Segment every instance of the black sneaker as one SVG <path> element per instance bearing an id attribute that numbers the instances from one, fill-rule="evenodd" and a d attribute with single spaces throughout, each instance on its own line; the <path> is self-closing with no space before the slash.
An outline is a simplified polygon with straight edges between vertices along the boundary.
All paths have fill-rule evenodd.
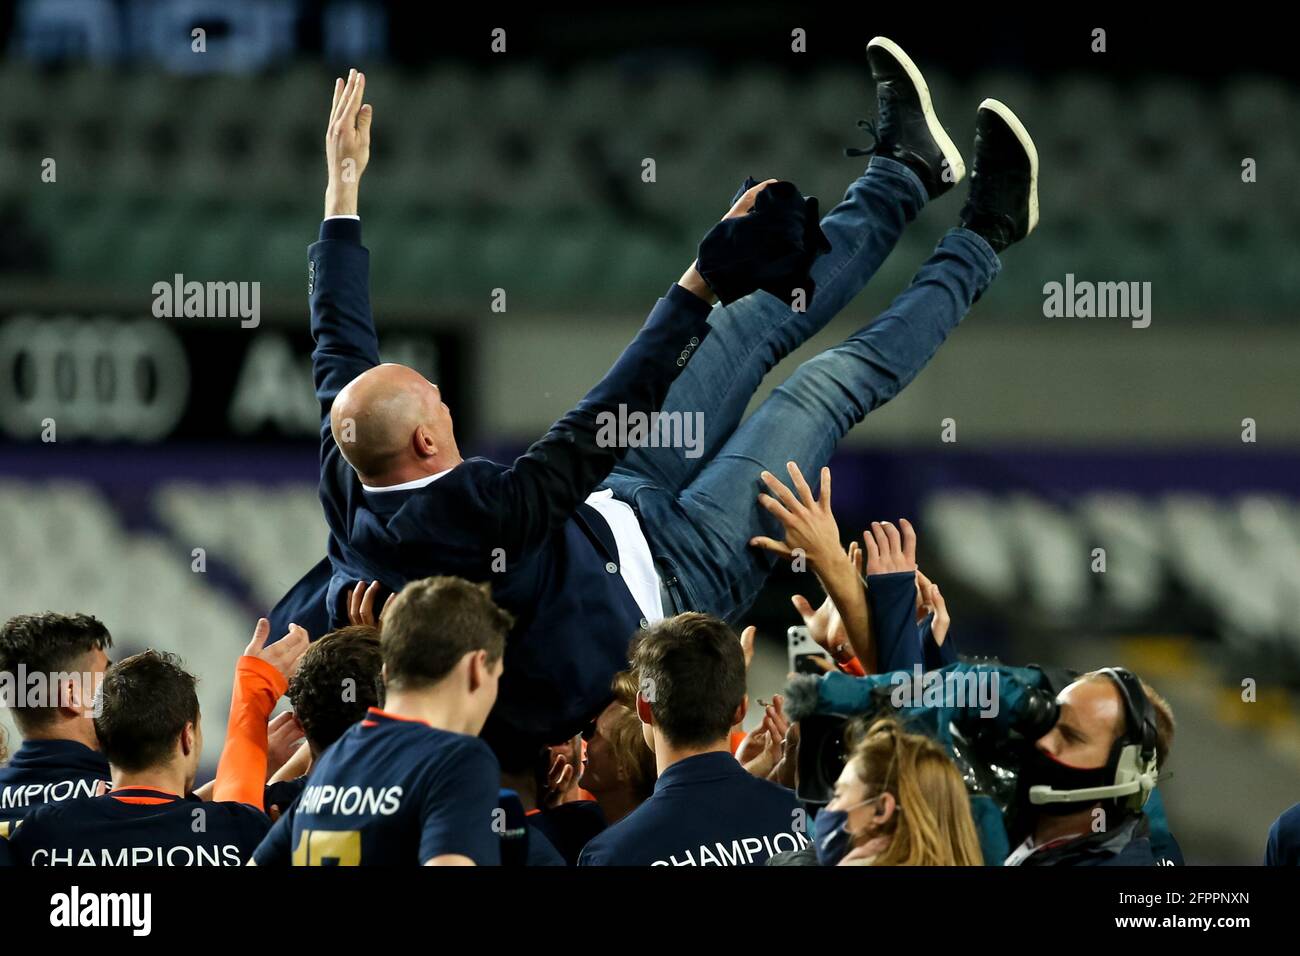
<path id="1" fill-rule="evenodd" d="M 916 173 L 926 188 L 930 199 L 936 198 L 956 185 L 965 176 L 965 163 L 935 114 L 928 88 L 918 68 L 897 44 L 884 37 L 876 37 L 869 42 L 866 49 L 868 62 L 877 88 L 878 126 L 874 128 L 864 121 L 859 124 L 876 138 L 876 145 L 869 149 L 845 151 L 850 155 L 865 155 L 871 153 L 904 163 Z"/>
<path id="2" fill-rule="evenodd" d="M 1029 234 L 1037 224 L 1039 216 L 1038 193 L 1038 156 L 1034 143 L 1024 126 L 1011 110 L 998 100 L 986 98 L 978 109 L 969 197 L 960 215 L 960 224 L 982 236 L 998 252 Z"/>

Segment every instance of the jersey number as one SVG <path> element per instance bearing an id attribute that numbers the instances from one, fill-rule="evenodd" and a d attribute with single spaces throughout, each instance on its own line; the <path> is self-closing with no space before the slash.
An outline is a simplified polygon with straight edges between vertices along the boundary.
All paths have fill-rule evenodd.
<path id="1" fill-rule="evenodd" d="M 293 866 L 361 866 L 361 832 L 357 830 L 342 831 L 304 830 L 294 851 Z"/>

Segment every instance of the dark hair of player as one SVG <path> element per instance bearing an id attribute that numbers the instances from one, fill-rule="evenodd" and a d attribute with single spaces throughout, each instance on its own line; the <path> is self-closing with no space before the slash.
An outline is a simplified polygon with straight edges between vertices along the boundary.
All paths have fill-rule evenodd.
<path id="1" fill-rule="evenodd" d="M 460 578 L 440 576 L 410 582 L 393 600 L 383 616 L 381 644 L 388 686 L 397 689 L 418 689 L 438 682 L 448 675 L 467 653 L 484 650 L 491 666 L 503 656 L 506 637 L 514 622 L 512 616 L 492 602 L 487 584 L 473 584 Z"/>
<path id="2" fill-rule="evenodd" d="M 747 691 L 744 658 L 739 639 L 721 619 L 698 613 L 685 613 L 658 622 L 643 633 L 633 648 L 632 661 L 640 695 L 648 701 L 654 720 L 668 741 L 677 746 L 706 745 L 726 737 Z"/>
<path id="3" fill-rule="evenodd" d="M 134 773 L 164 764 L 170 759 L 185 725 L 199 721 L 199 704 L 196 692 L 196 678 L 183 668 L 175 655 L 150 649 L 125 659 L 107 669 L 101 689 L 100 712 L 94 721 L 102 751 L 112 766 Z"/>
<path id="4" fill-rule="evenodd" d="M 352 625 L 330 632 L 311 644 L 289 684 L 287 693 L 297 718 L 316 754 L 322 752 L 337 740 L 351 726 L 363 718 L 368 708 L 382 705 L 382 663 L 380 634 L 376 626 Z"/>
<path id="5" fill-rule="evenodd" d="M 46 612 L 38 614 L 23 614 L 12 618 L 0 628 L 0 671 L 16 675 L 21 664 L 28 674 L 37 673 L 49 675 L 78 670 L 81 657 L 96 649 L 105 651 L 112 646 L 112 639 L 106 627 L 91 615 Z M 31 706 L 13 707 L 15 721 L 23 732 L 30 733 L 44 728 L 53 720 L 58 704 L 52 700 L 47 707 Z"/>

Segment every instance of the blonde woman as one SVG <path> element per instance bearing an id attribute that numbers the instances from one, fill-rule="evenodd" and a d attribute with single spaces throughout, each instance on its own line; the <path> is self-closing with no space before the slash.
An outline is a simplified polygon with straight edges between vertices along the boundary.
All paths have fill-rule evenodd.
<path id="1" fill-rule="evenodd" d="M 636 713 L 637 680 L 630 671 L 622 671 L 612 680 L 615 698 L 601 714 L 587 734 L 586 761 L 580 781 L 581 786 L 595 796 L 608 825 L 613 825 L 641 805 L 654 791 L 657 775 L 654 752 L 645 744 L 641 722 Z"/>
<path id="2" fill-rule="evenodd" d="M 877 720 L 855 744 L 835 787 L 834 799 L 816 816 L 816 851 L 819 865 L 903 865 L 982 866 L 982 856 L 964 782 L 943 746 L 927 736 L 905 732 L 894 719 Z"/>

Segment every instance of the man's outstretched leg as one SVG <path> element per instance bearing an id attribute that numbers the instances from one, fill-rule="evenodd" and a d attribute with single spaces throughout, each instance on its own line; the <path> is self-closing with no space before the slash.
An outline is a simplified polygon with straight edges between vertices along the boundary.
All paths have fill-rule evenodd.
<path id="1" fill-rule="evenodd" d="M 999 252 L 1028 234 L 1037 221 L 1037 153 L 1023 125 L 1003 104 L 986 99 L 979 111 L 969 200 L 961 213 L 960 226 L 947 233 L 912 282 L 877 320 L 839 345 L 806 362 L 760 406 L 676 500 L 669 503 L 649 494 L 641 504 L 651 548 L 677 570 L 686 599 L 697 609 L 735 620 L 748 609 L 776 559 L 748 547 L 751 537 L 781 535 L 775 520 L 757 505 L 762 470 L 784 477 L 786 460 L 796 460 L 815 488 L 821 466 L 827 463 L 839 439 L 868 413 L 896 395 L 915 377 L 999 272 Z"/>
<path id="2" fill-rule="evenodd" d="M 878 36 L 867 45 L 867 57 L 877 89 L 878 120 L 874 155 L 865 173 L 850 185 L 843 199 L 820 223 L 833 248 L 815 261 L 811 272 L 816 291 L 804 312 L 796 312 L 780 299 L 761 291 L 712 311 L 709 334 L 669 392 L 662 413 L 703 414 L 704 435 L 692 448 L 634 448 L 617 470 L 613 485 L 618 495 L 623 485 L 646 479 L 671 492 L 680 493 L 731 437 L 765 374 L 781 360 L 818 332 L 861 291 L 894 247 L 903 230 L 927 202 L 950 190 L 966 174 L 962 157 L 939 122 L 922 75 L 910 58 L 892 41 Z"/>

